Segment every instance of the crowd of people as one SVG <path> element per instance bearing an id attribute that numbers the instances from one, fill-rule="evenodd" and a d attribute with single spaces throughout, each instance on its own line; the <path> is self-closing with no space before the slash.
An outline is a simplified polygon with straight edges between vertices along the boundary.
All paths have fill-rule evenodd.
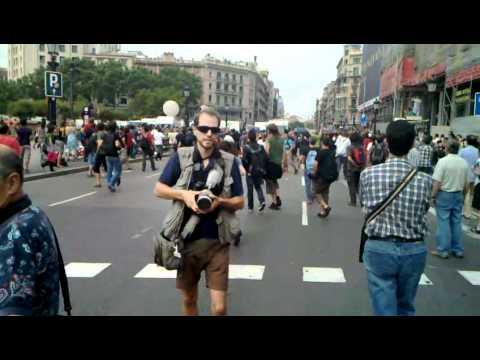
<path id="1" fill-rule="evenodd" d="M 367 217 L 363 228 L 360 261 L 364 262 L 373 310 L 376 315 L 415 315 L 414 302 L 420 278 L 425 268 L 427 251 L 424 240 L 428 233 L 427 214 L 430 207 L 435 207 L 437 217 L 436 248 L 431 254 L 442 259 L 464 257 L 462 217 L 474 218 L 480 210 L 480 167 L 478 138 L 472 135 L 464 137 L 417 134 L 414 126 L 403 120 L 390 122 L 385 134 L 344 130 L 316 135 L 304 131 L 282 130 L 270 123 L 264 132 L 254 128 L 247 131 L 220 129 L 220 114 L 207 107 L 198 113 L 192 126 L 164 135 L 162 129 L 149 126 L 118 128 L 115 122 L 97 123 L 91 120 L 80 130 L 44 125 L 33 135 L 23 120 L 14 131 L 5 125 L 0 126 L 0 221 L 0 259 L 7 259 L 9 252 L 32 247 L 37 250 L 22 253 L 28 264 L 12 262 L 0 282 L 7 284 L 16 276 L 49 272 L 48 281 L 37 285 L 34 275 L 22 284 L 16 283 L 27 295 L 21 301 L 0 285 L 0 290 L 8 292 L 0 306 L 0 314 L 19 314 L 50 315 L 58 312 L 59 280 L 59 261 L 49 249 L 56 249 L 54 230 L 44 212 L 33 206 L 22 190 L 23 173 L 28 171 L 31 138 L 44 155 L 44 163 L 53 169 L 81 156 L 89 163 L 88 176 L 96 177 L 95 187 L 101 187 L 101 167 L 105 170 L 108 190 L 115 192 L 120 185 L 123 166 L 129 168 L 128 160 L 142 152 L 142 171 L 146 171 L 148 157 L 151 171 L 157 170 L 155 160 L 161 160 L 165 141 L 173 145 L 173 151 L 165 165 L 154 190 L 156 197 L 173 201 L 159 236 L 167 242 L 175 241 L 175 257 L 179 258 L 176 284 L 183 297 L 183 314 L 198 315 L 198 283 L 204 270 L 210 294 L 212 315 L 225 315 L 227 311 L 229 244 L 239 245 L 241 233 L 237 212 L 244 207 L 243 175 L 247 186 L 247 211 L 253 214 L 255 193 L 258 200 L 258 212 L 282 210 L 282 200 L 279 180 L 292 169 L 294 175 L 303 170 L 306 203 L 319 207 L 318 217 L 325 219 L 331 214 L 330 189 L 343 172 L 349 191 L 349 206 L 356 207 L 358 203 Z M 30 254 L 40 253 L 42 261 L 35 263 L 28 261 Z M 78 141 L 84 149 L 83 153 L 74 152 Z M 34 287 L 43 289 L 40 295 L 32 291 Z M 480 223 L 471 230 L 480 233 Z"/>

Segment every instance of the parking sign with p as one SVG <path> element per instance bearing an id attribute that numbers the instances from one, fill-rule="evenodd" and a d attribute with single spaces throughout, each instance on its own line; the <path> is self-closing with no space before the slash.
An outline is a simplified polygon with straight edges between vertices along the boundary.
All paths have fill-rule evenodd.
<path id="1" fill-rule="evenodd" d="M 46 71 L 45 74 L 45 96 L 50 97 L 62 97 L 63 95 L 63 78 L 61 73 L 57 72 L 50 71 Z"/>

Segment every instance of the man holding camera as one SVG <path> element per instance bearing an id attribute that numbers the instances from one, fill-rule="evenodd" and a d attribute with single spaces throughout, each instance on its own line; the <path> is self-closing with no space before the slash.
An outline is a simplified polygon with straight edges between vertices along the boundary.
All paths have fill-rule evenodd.
<path id="1" fill-rule="evenodd" d="M 187 148 L 180 148 L 170 158 L 155 188 L 156 196 L 165 199 L 183 202 L 185 206 L 182 224 L 179 230 L 183 236 L 185 226 L 192 217 L 198 216 L 199 220 L 193 231 L 184 240 L 184 247 L 182 251 L 183 267 L 177 274 L 177 288 L 183 293 L 183 315 L 198 315 L 197 301 L 198 297 L 198 285 L 203 269 L 206 273 L 206 285 L 210 289 L 211 305 L 211 311 L 213 315 L 226 315 L 226 292 L 228 288 L 229 250 L 230 239 L 226 233 L 230 230 L 229 216 L 221 216 L 226 211 L 232 213 L 244 207 L 243 188 L 240 172 L 238 166 L 233 166 L 234 159 L 232 155 L 220 151 L 217 147 L 220 128 L 220 116 L 216 111 L 207 108 L 201 111 L 194 120 L 194 133 L 197 139 L 195 146 Z M 220 166 L 224 170 L 216 186 L 206 186 L 211 182 L 211 172 Z M 212 200 L 210 207 L 206 208 L 200 199 L 206 187 L 210 190 L 209 195 Z M 185 186 L 179 185 L 187 172 L 190 172 Z"/>

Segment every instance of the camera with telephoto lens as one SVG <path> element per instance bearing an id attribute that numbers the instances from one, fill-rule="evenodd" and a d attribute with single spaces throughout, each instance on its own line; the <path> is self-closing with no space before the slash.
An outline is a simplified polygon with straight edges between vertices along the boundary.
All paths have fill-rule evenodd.
<path id="1" fill-rule="evenodd" d="M 214 200 L 212 196 L 214 196 L 214 189 L 218 187 L 222 180 L 223 174 L 221 170 L 217 168 L 213 168 L 215 169 L 210 170 L 205 183 L 201 182 L 196 182 L 193 187 L 195 191 L 200 191 L 202 192 L 195 197 L 197 205 L 200 210 L 208 210 L 212 205 Z"/>

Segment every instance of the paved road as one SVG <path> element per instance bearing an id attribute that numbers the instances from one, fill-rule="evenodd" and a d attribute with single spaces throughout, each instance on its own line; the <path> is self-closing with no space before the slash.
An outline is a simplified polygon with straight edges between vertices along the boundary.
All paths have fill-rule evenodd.
<path id="1" fill-rule="evenodd" d="M 28 182 L 24 187 L 35 202 L 47 211 L 59 234 L 70 280 L 75 315 L 180 315 L 180 298 L 170 273 L 163 273 L 153 266 L 152 243 L 153 232 L 158 230 L 170 202 L 154 198 L 153 189 L 159 173 L 142 173 L 136 163 L 135 170 L 125 174 L 120 190 L 112 195 L 105 187 L 96 192 L 92 181 L 82 173 Z M 268 209 L 262 214 L 248 214 L 246 210 L 240 212 L 244 235 L 240 247 L 231 249 L 232 277 L 228 294 L 230 315 L 371 315 L 365 271 L 357 260 L 359 237 L 362 215 L 359 209 L 346 206 L 348 193 L 343 180 L 334 183 L 331 193 L 333 211 L 328 219 L 320 219 L 315 216 L 317 209 L 310 206 L 302 217 L 304 190 L 300 175 L 290 175 L 281 180 L 281 191 L 284 208 L 278 213 Z M 478 278 L 480 271 L 480 238 L 466 237 L 466 258 L 443 260 L 428 256 L 425 284 L 420 286 L 417 299 L 418 315 L 480 315 L 480 286 L 471 285 L 458 271 L 474 271 Z M 199 308 L 202 315 L 209 314 L 209 298 L 202 279 L 200 286 Z M 427 243 L 430 249 L 434 249 L 434 243 L 429 236 Z M 434 216 L 429 216 L 434 231 Z M 166 160 L 161 161 L 162 168 Z"/>

